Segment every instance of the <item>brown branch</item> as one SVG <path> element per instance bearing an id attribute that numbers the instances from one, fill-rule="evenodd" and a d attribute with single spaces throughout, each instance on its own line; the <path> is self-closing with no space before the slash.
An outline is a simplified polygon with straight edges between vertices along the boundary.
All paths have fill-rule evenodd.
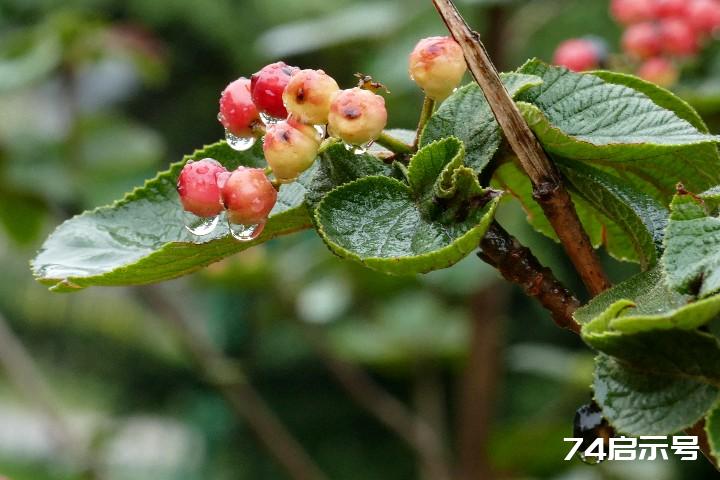
<path id="1" fill-rule="evenodd" d="M 436 480 L 448 480 L 452 478 L 451 469 L 443 455 L 444 446 L 434 429 L 423 419 L 414 414 L 407 406 L 375 382 L 372 377 L 360 368 L 339 358 L 328 349 L 319 331 L 314 326 L 304 326 L 303 331 L 319 357 L 326 367 L 355 402 L 371 414 L 392 431 L 417 453 L 423 467 Z"/>
<path id="2" fill-rule="evenodd" d="M 471 332 L 470 351 L 467 361 L 467 365 L 460 381 L 459 404 L 457 427 L 458 461 L 459 459 L 458 480 L 491 480 L 496 477 L 491 465 L 489 446 L 491 428 L 499 381 L 502 376 L 502 335 L 505 309 L 507 305 L 507 290 L 505 286 L 496 285 L 475 293 L 471 299 Z"/>
<path id="3" fill-rule="evenodd" d="M 573 318 L 572 314 L 580 305 L 578 299 L 560 282 L 554 276 L 550 269 L 543 267 L 530 250 L 522 245 L 496 222 L 493 222 L 480 244 L 481 250 L 478 254 L 482 260 L 499 270 L 505 279 L 522 287 L 526 294 L 537 299 L 550 313 L 558 326 L 579 333 L 581 328 Z"/>
<path id="4" fill-rule="evenodd" d="M 145 287 L 137 290 L 139 296 L 158 313 L 160 317 L 180 339 L 206 380 L 218 390 L 236 415 L 247 423 L 274 458 L 285 470 L 291 479 L 300 480 L 324 480 L 328 478 L 313 461 L 298 442 L 275 415 L 256 390 L 247 380 L 240 366 L 234 361 L 226 356 L 214 345 L 203 331 L 194 326 L 196 322 L 188 318 L 184 312 L 157 287 Z"/>
<path id="5" fill-rule="evenodd" d="M 562 182 L 558 171 L 550 161 L 536 138 L 503 85 L 477 33 L 471 30 L 456 8 L 451 0 L 432 0 L 435 6 L 453 37 L 461 46 L 471 73 L 483 91 L 494 114 L 516 156 L 532 183 L 534 198 L 538 201 L 558 236 L 565 250 L 586 286 L 594 297 L 611 286 L 603 270 L 598 257 L 589 239 L 580 222 L 571 199 Z"/>

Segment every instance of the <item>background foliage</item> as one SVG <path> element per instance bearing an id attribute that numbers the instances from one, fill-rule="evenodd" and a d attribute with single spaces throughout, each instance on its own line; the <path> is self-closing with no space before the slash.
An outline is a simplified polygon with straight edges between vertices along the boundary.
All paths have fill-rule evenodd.
<path id="1" fill-rule="evenodd" d="M 0 388 L 0 473 L 16 480 L 83 479 L 83 467 L 52 440 L 53 412 L 58 412 L 78 438 L 92 446 L 91 455 L 107 479 L 264 479 L 285 478 L 249 430 L 196 371 L 165 319 L 170 313 L 149 302 L 145 289 L 90 289 L 73 296 L 53 295 L 32 280 L 26 265 L 45 236 L 63 220 L 83 210 L 109 202 L 200 145 L 216 142 L 222 131 L 215 120 L 218 92 L 234 77 L 250 74 L 277 57 L 305 67 L 322 68 L 347 85 L 356 71 L 368 72 L 389 86 L 388 107 L 394 128 L 413 128 L 422 97 L 407 77 L 404 59 L 419 37 L 445 32 L 429 2 L 421 0 L 356 1 L 106 0 L 0 0 L 0 257 L 5 271 L 0 286 L 0 314 L 28 349 L 48 387 L 46 396 L 5 367 Z M 497 279 L 497 275 L 472 255 L 453 269 L 419 277 L 387 277 L 333 257 L 313 234 L 280 239 L 229 258 L 190 277 L 157 287 L 152 291 L 171 299 L 231 357 L 331 478 L 418 478 L 418 467 L 413 452 L 353 402 L 330 375 L 314 341 L 316 333 L 332 355 L 368 370 L 375 379 L 432 423 L 455 452 L 460 447 L 461 425 L 472 422 L 460 393 L 466 377 L 497 369 L 478 390 L 494 393 L 476 408 L 492 413 L 476 456 L 504 478 L 622 479 L 626 478 L 693 479 L 711 471 L 702 463 L 615 463 L 592 468 L 577 462 L 563 462 L 574 409 L 588 401 L 588 386 L 592 381 L 592 355 L 578 338 L 556 329 L 543 310 Z M 464 1 L 459 6 L 482 34 L 501 69 L 515 68 L 533 55 L 549 60 L 556 45 L 565 38 L 592 33 L 617 44 L 618 29 L 609 18 L 605 0 Z M 579 284 L 556 244 L 531 231 L 515 203 L 503 201 L 498 210 L 503 222 L 569 285 Z M 489 340 L 497 363 L 468 364 L 474 331 Z M 696 102 L 714 133 L 719 119 L 710 95 Z M 633 268 L 606 258 L 608 270 L 619 279 Z M 710 67 L 695 74 L 699 80 L 712 77 Z"/>

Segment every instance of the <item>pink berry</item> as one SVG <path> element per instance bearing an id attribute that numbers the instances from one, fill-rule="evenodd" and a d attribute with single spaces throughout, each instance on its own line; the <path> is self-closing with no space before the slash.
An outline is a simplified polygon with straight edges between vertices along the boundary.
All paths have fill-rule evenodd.
<path id="1" fill-rule="evenodd" d="M 200 217 L 212 217 L 222 212 L 223 208 L 218 181 L 218 176 L 227 171 L 220 163 L 209 157 L 201 160 L 187 163 L 183 168 L 178 178 L 177 187 L 183 209 Z"/>
<path id="2" fill-rule="evenodd" d="M 570 70 L 578 72 L 595 69 L 599 67 L 601 56 L 600 48 L 593 41 L 588 39 L 579 38 L 568 40 L 560 44 L 555 52 L 554 56 L 553 63 L 557 65 L 566 67 Z"/>
<path id="3" fill-rule="evenodd" d="M 301 122 L 310 125 L 326 124 L 330 107 L 331 98 L 339 89 L 337 82 L 323 71 L 306 69 L 296 72 L 291 78 L 285 90 L 283 97 L 287 110 Z"/>
<path id="4" fill-rule="evenodd" d="M 245 138 L 254 137 L 253 128 L 260 120 L 258 111 L 252 100 L 250 89 L 250 82 L 247 78 L 241 77 L 228 85 L 222 92 L 220 100 L 220 112 L 218 118 L 221 123 L 229 133 L 238 137 Z"/>
<path id="5" fill-rule="evenodd" d="M 687 12 L 687 7 L 691 0 L 655 0 L 655 15 L 659 18 L 681 18 L 685 16 Z"/>
<path id="6" fill-rule="evenodd" d="M 666 88 L 673 86 L 677 82 L 679 75 L 677 68 L 667 59 L 660 57 L 656 57 L 645 61 L 640 67 L 637 75 L 646 80 Z"/>
<path id="7" fill-rule="evenodd" d="M 660 30 L 656 24 L 651 22 L 644 22 L 629 26 L 622 37 L 622 44 L 623 50 L 627 53 L 640 58 L 648 58 L 658 55 L 662 50 L 662 43 Z"/>
<path id="8" fill-rule="evenodd" d="M 650 20 L 654 17 L 654 0 L 612 0 L 610 8 L 611 14 L 616 21 L 622 24 L 627 25 Z"/>
<path id="9" fill-rule="evenodd" d="M 688 7 L 688 22 L 694 29 L 707 34 L 712 33 L 720 27 L 720 2 L 713 0 L 694 0 Z"/>
<path id="10" fill-rule="evenodd" d="M 299 70 L 297 67 L 289 66 L 282 62 L 277 62 L 266 66 L 256 73 L 251 76 L 251 89 L 252 99 L 259 111 L 275 118 L 286 118 L 288 114 L 283 101 L 282 95 L 292 75 Z"/>
<path id="11" fill-rule="evenodd" d="M 300 174 L 311 166 L 317 157 L 320 141 L 319 136 L 314 127 L 300 123 L 291 116 L 287 121 L 282 121 L 272 125 L 268 126 L 263 145 L 265 157 L 277 180 L 282 183 L 288 183 L 294 181 Z"/>
<path id="12" fill-rule="evenodd" d="M 354 88 L 347 90 L 343 90 L 337 93 L 332 102 L 329 117 L 329 131 L 333 135 L 352 145 L 364 145 L 375 140 L 382 132 L 387 123 L 387 114 L 384 98 L 367 90 Z"/>
<path id="13" fill-rule="evenodd" d="M 409 72 L 411 77 L 424 92 L 429 97 L 437 101 L 441 101 L 448 97 L 459 84 L 467 68 L 463 52 L 459 44 L 452 37 L 428 37 L 419 41 L 409 56 Z"/>
<path id="14" fill-rule="evenodd" d="M 277 192 L 265 174 L 263 169 L 250 168 L 241 166 L 229 175 L 222 186 L 222 200 L 227 210 L 228 219 L 231 223 L 243 225 L 257 225 L 265 223 L 277 200 Z"/>
<path id="15" fill-rule="evenodd" d="M 671 55 L 684 56 L 691 56 L 697 53 L 699 48 L 699 40 L 698 36 L 689 23 L 680 19 L 668 19 L 661 22 L 660 27 L 660 33 L 663 47 L 663 51 Z"/>

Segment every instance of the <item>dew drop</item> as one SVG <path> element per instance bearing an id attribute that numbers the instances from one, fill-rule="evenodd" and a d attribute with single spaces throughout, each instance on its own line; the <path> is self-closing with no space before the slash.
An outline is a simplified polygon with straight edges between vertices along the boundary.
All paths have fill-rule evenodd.
<path id="1" fill-rule="evenodd" d="M 281 119 L 280 118 L 274 117 L 264 112 L 261 112 L 260 115 L 262 122 L 267 126 L 272 125 L 278 123 Z"/>
<path id="2" fill-rule="evenodd" d="M 265 223 L 250 225 L 236 224 L 228 221 L 229 230 L 232 236 L 237 240 L 243 242 L 248 242 L 253 240 L 257 238 L 262 232 L 264 228 Z"/>
<path id="3" fill-rule="evenodd" d="M 355 145 L 345 142 L 343 143 L 347 151 L 351 152 L 357 155 L 359 155 L 367 153 L 368 148 L 370 144 L 360 145 Z"/>
<path id="4" fill-rule="evenodd" d="M 227 129 L 225 130 L 226 136 L 226 140 L 229 146 L 235 150 L 240 151 L 245 151 L 250 149 L 254 145 L 256 141 L 256 137 L 239 137 L 231 133 Z"/>
<path id="5" fill-rule="evenodd" d="M 314 125 L 314 127 L 318 134 L 318 140 L 322 141 L 325 138 L 326 134 L 326 125 L 322 124 L 316 124 L 318 125 Z"/>
<path id="6" fill-rule="evenodd" d="M 220 215 L 218 215 L 211 217 L 200 217 L 184 211 L 185 226 L 188 231 L 194 235 L 199 236 L 203 236 L 208 235 L 216 229 L 219 223 Z"/>

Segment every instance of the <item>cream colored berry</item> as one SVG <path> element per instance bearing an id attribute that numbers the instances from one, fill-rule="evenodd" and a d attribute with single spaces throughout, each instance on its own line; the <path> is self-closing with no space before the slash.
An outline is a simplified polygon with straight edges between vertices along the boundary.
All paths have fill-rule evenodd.
<path id="1" fill-rule="evenodd" d="M 337 93 L 333 99 L 330 110 L 329 119 L 329 128 L 330 134 L 341 139 L 347 143 L 354 145 L 363 145 L 373 141 L 381 134 L 387 123 L 387 114 L 384 98 L 367 90 L 355 88 L 347 90 L 343 90 Z"/>
<path id="2" fill-rule="evenodd" d="M 292 76 L 283 94 L 283 100 L 288 112 L 301 122 L 310 125 L 318 125 L 327 123 L 331 100 L 333 96 L 339 89 L 337 82 L 331 77 L 321 70 L 300 70 Z"/>
<path id="3" fill-rule="evenodd" d="M 467 67 L 461 47 L 452 37 L 429 37 L 419 41 L 409 57 L 409 72 L 411 77 L 425 93 L 429 97 L 437 101 L 441 101 L 448 97 L 460 83 Z"/>

